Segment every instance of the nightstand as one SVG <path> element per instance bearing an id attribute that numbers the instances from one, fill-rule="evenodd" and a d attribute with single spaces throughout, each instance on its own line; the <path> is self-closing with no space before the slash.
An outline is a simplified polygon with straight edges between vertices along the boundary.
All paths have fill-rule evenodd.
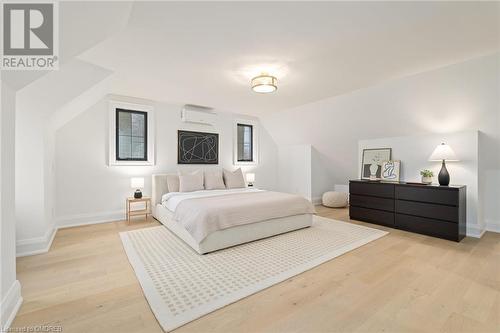
<path id="1" fill-rule="evenodd" d="M 150 212 L 151 204 L 151 197 L 142 196 L 144 197 L 137 199 L 133 197 L 128 197 L 126 200 L 126 213 L 127 221 L 130 222 L 130 217 L 133 216 L 137 216 L 144 215 L 146 220 L 147 220 L 148 215 L 152 212 Z M 139 203 L 144 201 L 145 205 L 145 209 L 135 210 L 131 210 L 131 204 L 135 203 Z"/>

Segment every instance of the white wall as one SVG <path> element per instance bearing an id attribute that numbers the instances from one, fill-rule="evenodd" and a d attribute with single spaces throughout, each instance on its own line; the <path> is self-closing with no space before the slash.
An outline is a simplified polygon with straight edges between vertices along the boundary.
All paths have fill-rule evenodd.
<path id="1" fill-rule="evenodd" d="M 55 126 L 64 123 L 68 117 L 75 115 L 85 103 L 83 100 L 96 96 L 95 87 L 101 87 L 100 83 L 110 76 L 110 72 L 100 67 L 77 60 L 73 60 L 63 65 L 58 71 L 50 72 L 17 91 L 16 96 L 16 206 L 17 251 L 18 256 L 47 252 L 55 235 L 54 208 L 55 177 L 54 170 L 54 147 L 55 143 L 54 130 Z M 89 89 L 95 93 L 89 95 Z"/>
<path id="2" fill-rule="evenodd" d="M 145 176 L 145 185 L 144 194 L 151 194 L 151 175 L 155 173 L 175 172 L 180 168 L 209 168 L 215 166 L 177 166 L 177 129 L 183 129 L 219 132 L 219 167 L 234 169 L 233 160 L 233 120 L 249 117 L 230 113 L 217 112 L 217 123 L 215 127 L 182 123 L 180 119 L 181 105 L 158 103 L 119 96 L 108 96 L 67 123 L 56 132 L 55 145 L 56 194 L 55 198 L 56 214 L 56 225 L 61 226 L 120 219 L 124 217 L 125 198 L 134 192 L 130 187 L 130 176 Z M 156 127 L 156 166 L 108 166 L 108 103 L 110 99 L 141 104 L 154 104 Z M 255 185 L 260 188 L 275 188 L 277 184 L 276 166 L 277 162 L 277 147 L 262 125 L 259 130 L 260 142 L 260 156 L 258 166 L 244 166 L 242 170 L 255 172 L 256 177 Z"/>
<path id="3" fill-rule="evenodd" d="M 20 285 L 16 278 L 16 253 L 15 204 L 14 200 L 15 186 L 15 92 L 0 81 L 1 96 L 0 125 L 0 332 L 7 328 L 12 321 L 22 301 L 21 294 Z"/>
<path id="4" fill-rule="evenodd" d="M 478 237 L 485 228 L 484 221 L 481 220 L 481 209 L 478 204 L 479 189 L 478 184 L 478 131 L 468 131 L 466 132 L 444 134 L 431 134 L 415 136 L 396 137 L 364 140 L 359 140 L 358 161 L 358 170 L 361 170 L 363 149 L 376 148 L 384 148 L 388 147 L 392 148 L 392 159 L 401 160 L 401 181 L 407 181 L 420 182 L 421 178 L 419 172 L 424 169 L 428 169 L 434 172 L 434 183 L 437 183 L 437 176 L 441 168 L 441 162 L 428 162 L 429 157 L 435 148 L 442 142 L 446 142 L 455 152 L 460 162 L 447 162 L 447 168 L 450 174 L 450 178 L 451 184 L 467 184 L 467 235 L 470 236 Z"/>
<path id="5" fill-rule="evenodd" d="M 331 180 L 335 184 L 347 184 L 348 180 L 359 178 L 360 174 L 358 167 L 358 140 L 364 139 L 423 134 L 443 134 L 469 130 L 481 130 L 479 153 L 479 177 L 489 177 L 484 188 L 483 193 L 479 193 L 480 205 L 484 207 L 484 218 L 490 230 L 500 225 L 500 218 L 497 205 L 500 183 L 500 141 L 499 92 L 500 54 L 492 55 L 404 78 L 395 80 L 340 96 L 330 98 L 266 116 L 260 119 L 278 145 L 311 144 L 323 158 L 324 168 L 322 178 Z"/>
<path id="6" fill-rule="evenodd" d="M 312 165 L 311 161 L 312 155 L 312 149 L 311 145 L 303 144 L 305 145 L 290 145 L 280 146 L 278 149 L 278 185 L 277 189 L 282 192 L 297 194 L 302 196 L 310 200 L 312 199 Z"/>

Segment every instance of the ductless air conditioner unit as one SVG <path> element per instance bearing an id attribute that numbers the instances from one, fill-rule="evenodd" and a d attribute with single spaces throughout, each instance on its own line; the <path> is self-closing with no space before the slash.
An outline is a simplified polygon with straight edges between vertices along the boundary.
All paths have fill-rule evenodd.
<path id="1" fill-rule="evenodd" d="M 216 121 L 217 116 L 213 109 L 208 107 L 187 104 L 182 107 L 181 113 L 181 119 L 183 122 L 201 124 L 214 126 Z"/>

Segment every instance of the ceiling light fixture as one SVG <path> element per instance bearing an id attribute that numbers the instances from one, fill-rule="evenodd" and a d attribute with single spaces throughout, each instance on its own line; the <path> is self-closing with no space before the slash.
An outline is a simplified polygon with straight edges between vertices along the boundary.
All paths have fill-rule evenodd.
<path id="1" fill-rule="evenodd" d="M 269 93 L 273 92 L 277 90 L 277 79 L 276 77 L 265 74 L 261 74 L 261 75 L 254 77 L 251 81 L 252 86 L 252 90 L 259 93 Z"/>

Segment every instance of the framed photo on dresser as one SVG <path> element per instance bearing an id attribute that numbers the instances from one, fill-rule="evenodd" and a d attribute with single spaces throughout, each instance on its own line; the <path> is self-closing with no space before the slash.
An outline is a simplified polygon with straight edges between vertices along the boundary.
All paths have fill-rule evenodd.
<path id="1" fill-rule="evenodd" d="M 383 161 L 382 163 L 381 174 L 381 180 L 399 182 L 400 178 L 400 173 L 401 161 L 397 160 L 391 160 L 387 161 Z"/>
<path id="2" fill-rule="evenodd" d="M 361 179 L 372 180 L 380 180 L 381 178 L 382 162 L 391 160 L 392 150 L 391 148 L 377 148 L 373 149 L 363 149 L 362 160 Z"/>

